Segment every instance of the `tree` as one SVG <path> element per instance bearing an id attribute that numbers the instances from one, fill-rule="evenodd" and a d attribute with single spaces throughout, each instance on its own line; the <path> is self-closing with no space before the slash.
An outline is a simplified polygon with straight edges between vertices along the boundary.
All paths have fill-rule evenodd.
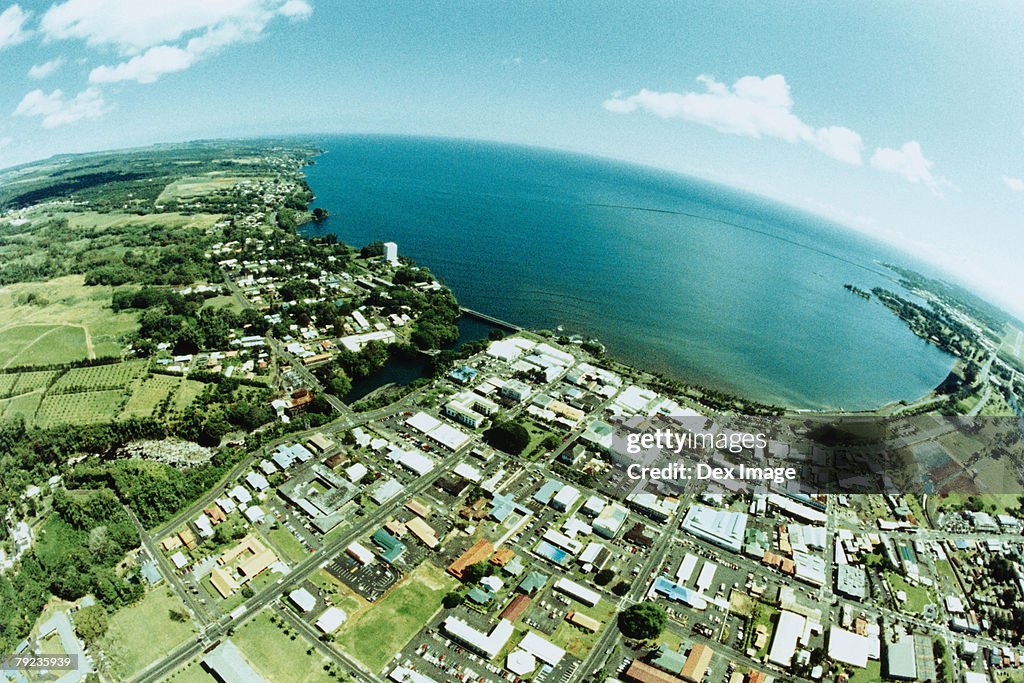
<path id="1" fill-rule="evenodd" d="M 596 574 L 595 579 L 595 583 L 599 586 L 605 586 L 613 580 L 616 574 L 612 569 L 603 569 Z"/>
<path id="2" fill-rule="evenodd" d="M 484 432 L 484 440 L 493 447 L 513 455 L 520 455 L 530 441 L 530 435 L 526 428 L 517 422 L 504 421 L 497 422 L 489 429 Z"/>
<path id="3" fill-rule="evenodd" d="M 462 578 L 465 583 L 477 583 L 483 578 L 492 574 L 494 567 L 485 561 L 471 565 L 462 571 Z"/>
<path id="4" fill-rule="evenodd" d="M 618 617 L 618 626 L 621 632 L 629 638 L 640 640 L 649 640 L 658 637 L 667 624 L 667 616 L 665 610 L 654 602 L 643 602 L 631 606 L 622 611 Z"/>
<path id="5" fill-rule="evenodd" d="M 81 608 L 76 614 L 74 618 L 75 629 L 88 646 L 100 639 L 106 632 L 108 625 L 108 615 L 106 609 L 99 604 Z"/>
<path id="6" fill-rule="evenodd" d="M 445 595 L 442 601 L 442 604 L 445 609 L 452 609 L 462 604 L 465 600 L 465 596 L 457 592 L 453 591 Z"/>

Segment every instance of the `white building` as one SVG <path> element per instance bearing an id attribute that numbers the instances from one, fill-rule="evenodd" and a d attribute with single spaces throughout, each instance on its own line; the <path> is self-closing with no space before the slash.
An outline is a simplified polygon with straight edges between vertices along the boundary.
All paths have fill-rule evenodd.
<path id="1" fill-rule="evenodd" d="M 397 244 L 393 242 L 386 242 L 383 244 L 384 250 L 384 259 L 389 263 L 393 265 L 398 265 L 398 257 Z"/>

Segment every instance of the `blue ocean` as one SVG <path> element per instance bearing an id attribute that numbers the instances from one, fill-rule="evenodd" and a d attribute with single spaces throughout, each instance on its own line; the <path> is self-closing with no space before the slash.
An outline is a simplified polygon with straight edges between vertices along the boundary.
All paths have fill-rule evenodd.
<path id="1" fill-rule="evenodd" d="M 913 335 L 899 319 L 875 300 L 867 301 L 843 289 L 844 284 L 902 290 L 881 262 L 917 267 L 913 259 L 816 216 L 717 184 L 643 167 L 548 150 L 470 141 L 380 136 L 343 136 L 314 140 L 325 150 L 306 171 L 318 205 L 328 209 L 331 218 L 309 229 L 310 234 L 332 233 L 355 247 L 377 240 L 396 241 L 401 253 L 432 269 L 454 292 L 463 305 L 527 327 L 552 329 L 598 337 L 619 360 L 683 380 L 798 409 L 864 410 L 923 395 L 940 383 L 952 368 L 953 358 Z"/>

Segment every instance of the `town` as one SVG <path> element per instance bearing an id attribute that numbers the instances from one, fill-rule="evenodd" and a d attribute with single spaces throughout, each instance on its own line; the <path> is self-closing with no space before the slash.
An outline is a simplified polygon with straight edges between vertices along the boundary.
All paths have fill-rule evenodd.
<path id="1" fill-rule="evenodd" d="M 0 675 L 14 681 L 129 680 L 133 681 L 392 680 L 397 683 L 492 682 L 764 683 L 770 681 L 1021 681 L 1024 589 L 1021 500 L 1012 494 L 932 497 L 915 492 L 815 493 L 794 480 L 797 468 L 762 468 L 749 487 L 730 485 L 719 476 L 693 477 L 669 487 L 622 488 L 622 428 L 633 434 L 672 429 L 715 437 L 681 453 L 701 468 L 737 453 L 760 467 L 765 453 L 801 456 L 797 445 L 736 432 L 729 417 L 691 397 L 669 394 L 646 373 L 619 365 L 582 340 L 496 321 L 491 336 L 448 353 L 460 309 L 444 285 L 387 241 L 356 252 L 334 241 L 301 238 L 265 207 L 208 224 L 202 278 L 167 287 L 130 289 L 115 298 L 125 310 L 186 311 L 189 300 L 218 301 L 217 313 L 196 313 L 201 335 L 190 332 L 188 312 L 173 331 L 143 314 L 127 358 L 70 369 L 49 379 L 41 399 L 125 390 L 117 409 L 150 418 L 171 410 L 189 381 L 204 403 L 192 415 L 196 444 L 157 439 L 133 452 L 134 460 L 171 462 L 183 471 L 212 460 L 222 446 L 235 454 L 200 493 L 170 512 L 141 505 L 116 506 L 140 541 L 116 565 L 116 575 L 136 585 L 137 601 L 109 614 L 93 595 L 56 604 L 14 652 L 78 657 L 74 672 L 3 670 Z M 82 456 L 67 473 L 26 485 L 4 521 L 9 536 L 0 552 L 0 570 L 9 571 L 60 529 L 40 523 L 50 511 L 87 508 L 89 484 L 104 481 Z M 358 408 L 342 401 L 354 378 L 373 374 L 395 346 L 433 365 L 433 377 Z M 935 430 L 906 438 L 905 447 L 942 456 L 948 480 L 962 473 L 954 454 L 978 446 L 961 432 L 938 421 Z M 302 187 L 277 175 L 233 184 L 240 205 L 278 206 Z M 175 210 L 205 201 L 201 194 L 176 199 Z M 258 416 L 237 414 L 236 403 L 258 404 Z M 234 387 L 228 399 L 205 387 Z M 95 527 L 86 543 L 102 546 Z M 31 209 L 13 220 L 34 220 Z"/>

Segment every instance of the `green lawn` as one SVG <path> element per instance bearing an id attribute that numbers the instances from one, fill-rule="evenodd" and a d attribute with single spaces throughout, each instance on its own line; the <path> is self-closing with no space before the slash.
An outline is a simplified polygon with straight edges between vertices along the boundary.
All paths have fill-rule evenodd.
<path id="1" fill-rule="evenodd" d="M 427 562 L 417 568 L 400 586 L 394 589 L 379 602 L 360 613 L 352 616 L 339 633 L 337 640 L 342 649 L 351 654 L 374 672 L 380 672 L 392 658 L 427 622 L 440 608 L 442 599 L 454 585 L 455 581 Z"/>
<path id="2" fill-rule="evenodd" d="M 926 587 L 911 584 L 902 577 L 889 571 L 886 575 L 887 579 L 892 587 L 894 593 L 898 591 L 905 591 L 907 596 L 906 603 L 902 606 L 905 611 L 913 613 L 921 613 L 926 605 L 935 601 L 931 593 Z"/>
<path id="3" fill-rule="evenodd" d="M 308 554 L 307 548 L 289 531 L 283 525 L 266 533 L 267 538 L 273 547 L 277 550 L 279 555 L 291 563 L 296 563 L 304 559 Z"/>
<path id="4" fill-rule="evenodd" d="M 291 627 L 287 627 L 290 631 L 289 635 L 281 625 L 283 618 L 277 617 L 277 625 L 270 621 L 271 612 L 268 608 L 245 623 L 231 639 L 244 654 L 252 666 L 267 679 L 276 683 L 303 683 L 326 682 L 332 680 L 322 668 L 327 660 L 314 648 L 312 656 L 306 652 L 313 646 L 309 643 Z"/>
<path id="5" fill-rule="evenodd" d="M 216 679 L 208 672 L 204 669 L 200 661 L 198 660 L 191 663 L 184 668 L 180 669 L 167 678 L 166 680 L 173 683 L 216 683 Z"/>
<path id="6" fill-rule="evenodd" d="M 880 672 L 880 661 L 868 660 L 867 665 L 864 669 L 857 668 L 853 669 L 850 679 L 850 683 L 875 683 L 882 680 Z"/>
<path id="7" fill-rule="evenodd" d="M 124 679 L 141 670 L 152 662 L 175 649 L 179 644 L 193 636 L 196 632 L 190 619 L 183 621 L 172 620 L 170 614 L 171 610 L 187 614 L 182 602 L 166 586 L 158 586 L 147 594 L 139 603 L 119 611 L 111 617 L 108 631 L 100 647 L 108 656 L 113 670 L 120 678 Z"/>

